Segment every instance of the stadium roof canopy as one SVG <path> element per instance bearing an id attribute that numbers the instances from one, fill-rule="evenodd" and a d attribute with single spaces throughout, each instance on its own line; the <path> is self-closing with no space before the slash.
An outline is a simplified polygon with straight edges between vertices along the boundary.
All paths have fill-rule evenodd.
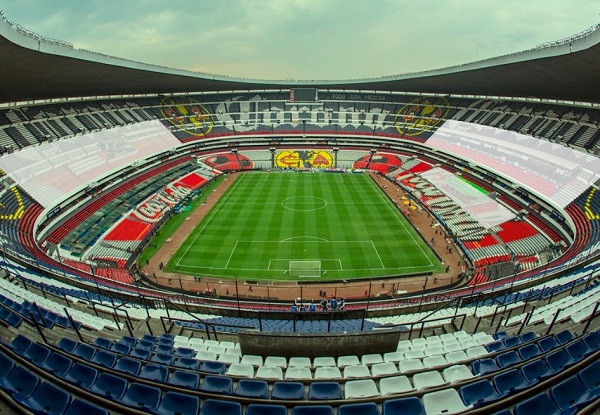
<path id="1" fill-rule="evenodd" d="M 600 103 L 600 25 L 565 40 L 522 52 L 442 69 L 381 78 L 327 81 L 279 81 L 243 79 L 174 69 L 121 59 L 78 49 L 67 43 L 44 38 L 0 17 L 0 102 L 5 103 L 76 97 L 97 97 L 111 95 L 150 94 L 166 94 L 188 92 L 260 90 L 308 86 L 326 89 L 411 92 L 510 97 L 530 97 L 544 99 Z"/>

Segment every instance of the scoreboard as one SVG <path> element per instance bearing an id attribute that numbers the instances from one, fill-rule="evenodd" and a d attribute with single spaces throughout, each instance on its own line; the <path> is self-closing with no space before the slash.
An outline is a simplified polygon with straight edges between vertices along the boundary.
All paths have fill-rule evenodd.
<path id="1" fill-rule="evenodd" d="M 290 91 L 290 102 L 318 102 L 318 90 L 315 88 L 291 88 Z"/>

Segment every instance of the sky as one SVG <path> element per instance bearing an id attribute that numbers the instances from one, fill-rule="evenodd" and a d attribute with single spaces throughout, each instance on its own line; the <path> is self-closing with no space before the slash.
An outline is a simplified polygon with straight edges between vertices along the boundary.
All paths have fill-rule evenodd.
<path id="1" fill-rule="evenodd" d="M 41 35 L 73 43 L 75 47 L 126 59 L 180 69 L 245 78 L 283 80 L 343 80 L 387 76 L 447 67 L 534 48 L 539 44 L 568 37 L 600 22 L 600 2 L 596 0 L 325 0 L 181 0 L 169 1 L 147 0 L 0 0 L 0 7 L 8 19 Z"/>

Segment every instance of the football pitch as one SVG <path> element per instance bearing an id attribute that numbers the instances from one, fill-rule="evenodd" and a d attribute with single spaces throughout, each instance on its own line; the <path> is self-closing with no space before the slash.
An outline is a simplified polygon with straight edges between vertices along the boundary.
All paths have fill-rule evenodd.
<path id="1" fill-rule="evenodd" d="M 383 192 L 368 175 L 343 173 L 252 172 L 239 175 L 233 184 L 184 242 L 166 266 L 166 271 L 192 275 L 261 280 L 344 280 L 425 273 L 442 271 L 443 266 L 432 251 Z"/>

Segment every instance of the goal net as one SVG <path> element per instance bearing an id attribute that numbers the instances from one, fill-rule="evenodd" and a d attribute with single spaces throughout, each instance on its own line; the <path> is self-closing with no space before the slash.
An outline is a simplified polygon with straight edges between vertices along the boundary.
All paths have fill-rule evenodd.
<path id="1" fill-rule="evenodd" d="M 321 278 L 321 261 L 309 260 L 305 260 L 303 261 L 289 261 L 289 266 L 288 271 L 289 275 L 293 277 L 306 278 Z"/>

